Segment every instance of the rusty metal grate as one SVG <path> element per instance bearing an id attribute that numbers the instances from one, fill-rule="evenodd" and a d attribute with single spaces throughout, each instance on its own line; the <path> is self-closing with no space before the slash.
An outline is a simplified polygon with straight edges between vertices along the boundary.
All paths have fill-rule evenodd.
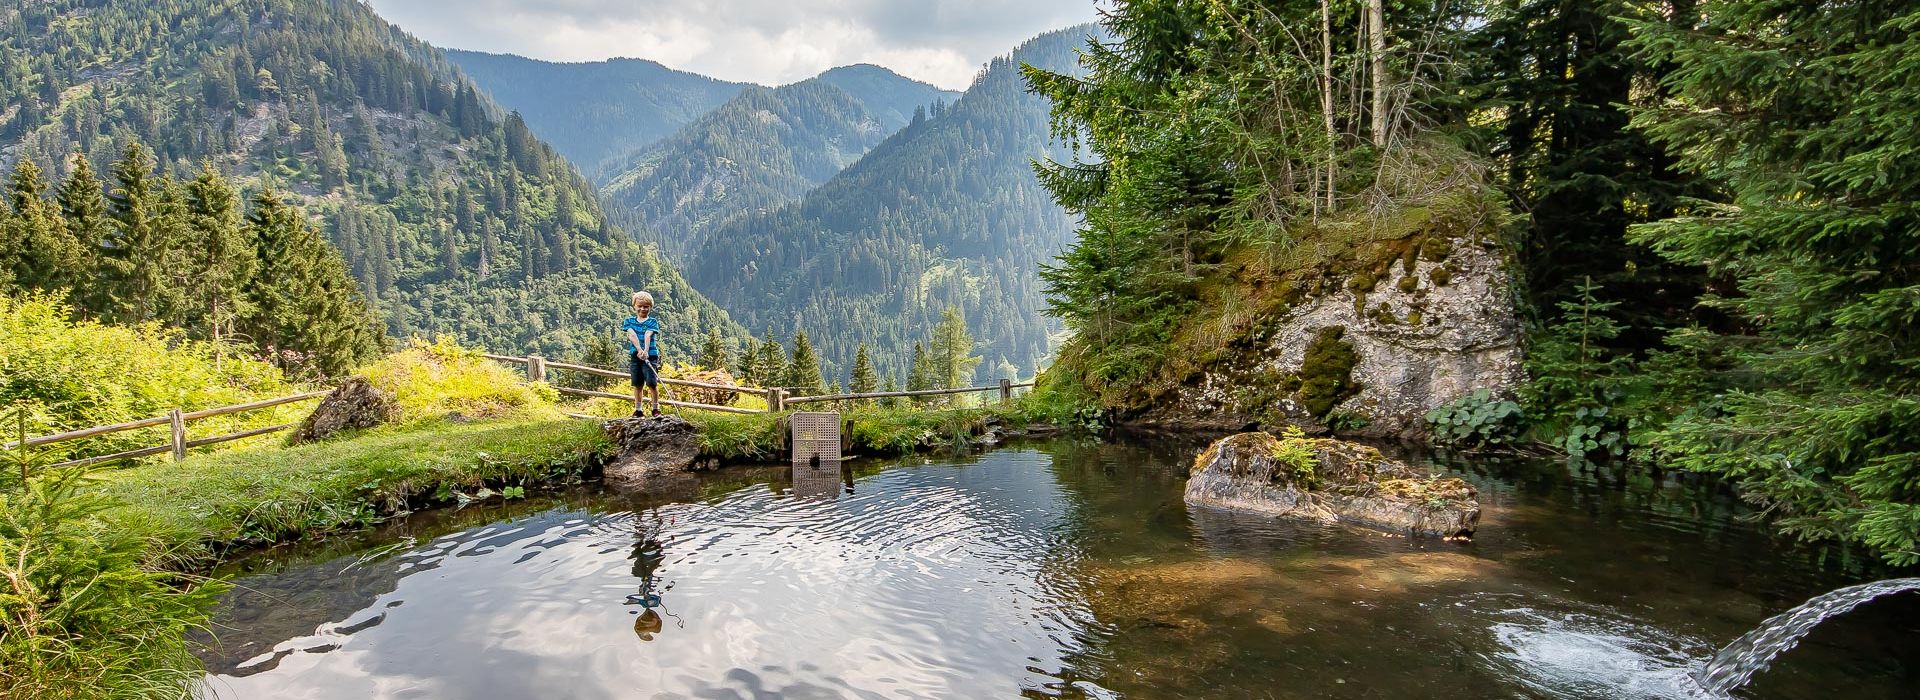
<path id="1" fill-rule="evenodd" d="M 791 452 L 793 464 L 811 463 L 816 458 L 823 463 L 837 463 L 841 458 L 841 425 L 840 414 L 836 412 L 797 412 L 791 415 Z"/>

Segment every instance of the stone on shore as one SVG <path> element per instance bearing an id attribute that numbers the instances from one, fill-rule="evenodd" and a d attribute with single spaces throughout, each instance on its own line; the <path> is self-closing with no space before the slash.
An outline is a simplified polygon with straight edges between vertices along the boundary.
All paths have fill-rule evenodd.
<path id="1" fill-rule="evenodd" d="M 1237 434 L 1217 441 L 1195 460 L 1185 494 L 1187 503 L 1321 522 L 1342 521 L 1405 534 L 1464 536 L 1474 532 L 1480 513 L 1474 488 L 1458 478 L 1436 478 L 1424 470 L 1386 457 L 1374 448 L 1332 439 L 1281 438 L 1262 432 Z"/>
<path id="2" fill-rule="evenodd" d="M 290 444 L 296 445 L 323 440 L 343 431 L 371 428 L 398 420 L 401 413 L 397 399 L 393 394 L 376 387 L 365 377 L 354 376 L 349 378 L 322 399 L 318 406 L 297 427 L 290 439 Z"/>
<path id="3" fill-rule="evenodd" d="M 604 466 L 604 481 L 610 488 L 622 491 L 644 491 L 666 483 L 680 481 L 694 467 L 700 448 L 697 426 L 677 416 L 610 419 L 602 427 L 615 450 L 615 456 Z"/>

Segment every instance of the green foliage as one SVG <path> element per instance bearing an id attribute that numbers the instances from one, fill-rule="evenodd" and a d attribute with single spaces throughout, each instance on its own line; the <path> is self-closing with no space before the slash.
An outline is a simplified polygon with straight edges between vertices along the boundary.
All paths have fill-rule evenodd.
<path id="1" fill-rule="evenodd" d="M 966 321 L 957 307 L 949 306 L 943 313 L 940 323 L 933 329 L 927 345 L 927 356 L 932 379 L 939 388 L 960 388 L 972 385 L 983 358 L 971 354 L 974 346 L 974 341 L 967 328 Z"/>
<path id="2" fill-rule="evenodd" d="M 826 393 L 826 382 L 822 373 L 819 359 L 815 352 L 804 331 L 798 331 L 795 336 L 790 360 L 786 364 L 786 373 L 782 385 L 787 387 L 800 394 L 809 395 L 820 395 Z"/>
<path id="3" fill-rule="evenodd" d="M 1511 444 L 1518 436 L 1519 425 L 1524 412 L 1519 403 L 1503 398 L 1496 398 L 1490 390 L 1482 388 L 1465 395 L 1448 404 L 1427 412 L 1426 417 L 1436 443 L 1470 448 L 1497 447 Z"/>
<path id="4" fill-rule="evenodd" d="M 1920 233 L 1920 130 L 1912 129 L 1912 115 L 1920 110 L 1920 10 L 1903 3 L 1827 3 L 1805 0 L 1706 3 L 1699 28 L 1685 31 L 1650 15 L 1630 21 L 1634 48 L 1673 67 L 1660 82 L 1675 98 L 1634 111 L 1634 123 L 1677 157 L 1680 169 L 1724 182 L 1730 201 L 1633 229 L 1632 236 L 1678 263 L 1697 265 L 1737 285 L 1738 295 L 1716 301 L 1748 325 L 1730 337 L 1743 376 L 1766 382 L 1736 385 L 1713 410 L 1686 414 L 1653 437 L 1660 453 L 1678 467 L 1730 476 L 1787 531 L 1803 538 L 1861 544 L 1898 566 L 1920 563 L 1920 432 L 1920 381 L 1912 370 L 1920 352 L 1920 272 L 1911 262 Z"/>
<path id="5" fill-rule="evenodd" d="M 1277 466 L 1288 471 L 1294 483 L 1310 489 L 1316 487 L 1319 483 L 1318 469 L 1320 465 L 1314 441 L 1306 437 L 1303 430 L 1294 426 L 1288 426 L 1271 446 L 1271 456 Z"/>
<path id="6" fill-rule="evenodd" d="M 74 318 L 70 307 L 45 295 L 31 294 L 17 298 L 0 296 L 0 406 L 24 408 L 30 434 L 39 435 L 160 416 L 173 407 L 190 411 L 288 395 L 299 391 L 276 367 L 251 357 L 232 345 L 187 339 L 181 332 L 150 323 L 131 326 L 112 326 Z M 311 407 L 296 405 L 197 420 L 189 424 L 189 438 L 206 437 L 290 422 Z M 106 454 L 165 443 L 167 427 L 162 426 L 66 443 L 78 458 Z M 245 445 L 246 440 L 219 447 Z"/>
<path id="7" fill-rule="evenodd" d="M 867 347 L 864 343 L 859 346 L 850 376 L 849 388 L 851 393 L 872 393 L 879 390 L 879 380 L 868 353 Z"/>
<path id="8" fill-rule="evenodd" d="M 25 481 L 0 482 L 0 599 L 0 696 L 27 698 L 175 698 L 185 696 L 204 673 L 188 648 L 185 632 L 205 625 L 214 598 L 225 588 L 220 582 L 202 582 L 151 567 L 152 546 L 140 533 L 116 527 L 104 515 L 116 503 L 88 486 L 93 480 L 83 468 L 43 469 L 44 462 L 23 451 L 8 451 L 2 472 L 26 474 Z"/>
<path id="9" fill-rule="evenodd" d="M 394 394 L 400 405 L 404 423 L 452 417 L 466 419 L 482 419 L 509 416 L 552 418 L 558 415 L 553 406 L 558 397 L 552 389 L 543 385 L 529 385 L 504 365 L 482 357 L 478 352 L 458 347 L 450 338 L 442 337 L 431 344 L 416 338 L 402 351 L 395 353 L 364 369 L 363 373 L 376 387 Z"/>
<path id="10" fill-rule="evenodd" d="M 1587 279 L 1576 288 L 1578 296 L 1559 303 L 1559 320 L 1537 336 L 1527 360 L 1532 382 L 1525 387 L 1525 400 L 1532 413 L 1535 433 L 1571 455 L 1585 456 L 1598 452 L 1613 456 L 1623 456 L 1629 447 L 1627 418 L 1615 411 L 1633 390 L 1632 358 L 1612 352 L 1607 346 L 1625 328 L 1608 316 L 1619 302 L 1598 300 L 1599 286 Z"/>
<path id="11" fill-rule="evenodd" d="M 717 327 L 709 327 L 706 339 L 702 345 L 696 364 L 705 369 L 727 371 L 730 367 L 724 342 Z"/>

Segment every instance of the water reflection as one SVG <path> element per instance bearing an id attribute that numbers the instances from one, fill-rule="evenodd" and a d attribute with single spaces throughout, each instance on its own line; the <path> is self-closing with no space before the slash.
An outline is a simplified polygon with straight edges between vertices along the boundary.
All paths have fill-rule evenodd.
<path id="1" fill-rule="evenodd" d="M 776 467 L 703 476 L 675 502 L 602 496 L 524 505 L 471 520 L 430 513 L 306 558 L 281 551 L 257 563 L 221 613 L 219 645 L 207 651 L 214 693 L 234 698 L 490 697 L 1168 697 L 1684 697 L 1669 681 L 1720 643 L 1842 578 L 1817 569 L 1732 517 L 1734 505 L 1675 481 L 1614 484 L 1610 475 L 1543 464 L 1456 464 L 1487 499 L 1483 531 L 1470 543 L 1392 537 L 1359 528 L 1299 524 L 1183 506 L 1180 495 L 1191 451 L 1064 440 L 977 456 Z M 1886 600 L 1889 608 L 1830 621 L 1744 698 L 1911 698 L 1917 606 Z"/>

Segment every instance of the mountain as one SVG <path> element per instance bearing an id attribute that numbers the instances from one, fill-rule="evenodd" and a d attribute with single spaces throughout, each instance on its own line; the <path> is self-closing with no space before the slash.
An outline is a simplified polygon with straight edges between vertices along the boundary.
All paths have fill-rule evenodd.
<path id="1" fill-rule="evenodd" d="M 845 168 L 946 93 L 874 66 L 839 68 L 818 77 L 774 89 L 751 88 L 666 139 L 638 153 L 601 190 L 606 200 L 643 242 L 653 243 L 676 260 L 702 245 L 706 231 L 727 218 L 743 212 L 763 212 L 797 198 Z M 840 85 L 852 86 L 865 100 Z"/>
<path id="2" fill-rule="evenodd" d="M 709 232 L 700 248 L 685 260 L 690 279 L 753 331 L 806 329 L 834 374 L 845 374 L 860 343 L 870 343 L 875 362 L 890 373 L 903 374 L 915 340 L 925 336 L 948 305 L 961 307 L 983 358 L 982 375 L 1031 374 L 1046 356 L 1057 324 L 1042 315 L 1043 293 L 1036 273 L 1072 239 L 1074 220 L 1040 188 L 1031 166 L 1035 159 L 1067 156 L 1049 137 L 1049 101 L 1030 94 L 1018 68 L 1024 62 L 1057 71 L 1075 72 L 1076 52 L 1095 28 L 1084 26 L 1043 34 L 993 62 L 956 102 L 928 111 L 801 199 L 773 210 L 734 217 Z"/>
<path id="3" fill-rule="evenodd" d="M 737 336 L 739 328 L 667 264 L 610 223 L 588 182 L 514 114 L 503 115 L 440 51 L 392 26 L 359 0 L 176 0 L 162 4 L 102 0 L 44 0 L 0 9 L 0 153 L 0 166 L 30 159 L 60 178 L 73 168 L 68 155 L 78 151 L 100 172 L 135 141 L 151 146 L 161 171 L 185 177 L 209 164 L 251 191 L 273 187 L 317 218 L 394 336 L 445 334 L 491 349 L 576 358 L 608 338 L 631 289 L 652 289 L 674 333 L 667 335 L 668 350 L 684 358 L 709 326 Z"/>
<path id="4" fill-rule="evenodd" d="M 666 67 L 653 61 L 628 58 L 579 63 L 554 63 L 510 55 L 457 50 L 445 52 L 482 90 L 504 107 L 520 112 L 534 132 L 590 175 L 599 173 L 612 162 L 665 137 L 728 100 L 751 85 L 724 81 Z"/>
<path id="5" fill-rule="evenodd" d="M 823 82 L 845 91 L 878 118 L 883 130 L 890 133 L 903 127 L 910 122 L 915 111 L 938 102 L 950 102 L 958 98 L 961 93 L 940 88 L 901 76 L 888 69 L 870 64 L 857 64 L 830 69 L 809 80 Z"/>

